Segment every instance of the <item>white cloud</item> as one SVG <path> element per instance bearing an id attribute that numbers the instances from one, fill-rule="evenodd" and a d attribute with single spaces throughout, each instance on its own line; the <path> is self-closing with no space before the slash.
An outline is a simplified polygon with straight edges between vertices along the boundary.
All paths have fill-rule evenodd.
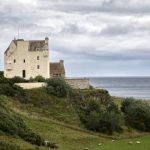
<path id="1" fill-rule="evenodd" d="M 138 0 L 101 0 L 103 1 L 95 0 L 75 0 L 54 0 L 16 0 L 13 4 L 11 0 L 1 0 L 0 13 L 1 18 L 0 25 L 1 30 L 0 33 L 0 69 L 3 69 L 3 53 L 9 43 L 16 35 L 17 38 L 18 27 L 20 27 L 20 38 L 29 39 L 42 39 L 46 36 L 50 36 L 50 49 L 52 49 L 52 60 L 65 59 L 68 75 L 79 75 L 85 73 L 86 75 L 90 74 L 90 69 L 96 74 L 100 74 L 103 67 L 104 66 L 108 67 L 110 64 L 110 69 L 104 69 L 103 74 L 110 75 L 119 74 L 118 70 L 125 69 L 121 73 L 132 75 L 145 70 L 145 74 L 147 75 L 147 70 L 150 70 L 149 65 L 144 65 L 150 62 L 148 61 L 149 57 L 145 54 L 150 52 L 149 46 L 150 36 L 150 1 L 146 0 L 142 1 Z M 71 66 L 77 67 L 76 71 L 70 70 Z M 130 69 L 130 63 L 132 63 L 132 67 L 137 70 Z M 97 70 L 97 67 L 92 67 L 96 65 L 96 64 L 101 68 Z M 123 69 L 121 65 L 124 65 Z"/>

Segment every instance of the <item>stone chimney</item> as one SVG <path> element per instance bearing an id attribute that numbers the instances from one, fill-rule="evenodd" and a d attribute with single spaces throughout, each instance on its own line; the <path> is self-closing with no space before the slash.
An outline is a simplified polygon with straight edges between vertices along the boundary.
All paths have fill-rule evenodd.
<path id="1" fill-rule="evenodd" d="M 47 48 L 48 51 L 49 43 L 49 38 L 47 37 L 45 37 L 45 44 Z"/>
<path id="2" fill-rule="evenodd" d="M 63 67 L 64 63 L 64 60 L 60 60 L 60 63 Z"/>

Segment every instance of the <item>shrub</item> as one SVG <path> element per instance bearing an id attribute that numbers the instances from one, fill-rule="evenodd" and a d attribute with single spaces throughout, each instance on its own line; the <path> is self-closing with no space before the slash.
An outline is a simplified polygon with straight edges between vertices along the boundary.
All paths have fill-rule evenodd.
<path id="1" fill-rule="evenodd" d="M 137 101 L 131 98 L 127 98 L 129 99 L 125 99 L 122 103 L 122 105 L 121 109 L 124 113 L 125 114 L 125 118 L 127 125 L 128 125 L 136 129 L 144 131 L 150 132 L 150 105 L 149 105 L 146 103 L 141 101 Z"/>
<path id="2" fill-rule="evenodd" d="M 48 84 L 47 89 L 48 93 L 59 97 L 64 97 L 69 96 L 69 93 L 71 90 L 70 86 L 67 84 L 63 78 L 56 77 L 48 80 L 47 81 L 47 86 Z"/>
<path id="3" fill-rule="evenodd" d="M 29 129 L 21 118 L 12 112 L 11 112 L 8 110 L 1 104 L 0 107 L 0 131 L 1 131 L 8 135 L 18 136 L 25 140 L 26 141 L 27 141 L 33 144 L 40 146 L 40 145 L 44 145 L 44 140 L 39 135 L 34 133 Z"/>
<path id="4" fill-rule="evenodd" d="M 29 81 L 25 79 L 18 76 L 15 76 L 15 77 L 8 79 L 13 83 L 24 83 Z"/>
<path id="5" fill-rule="evenodd" d="M 90 90 L 85 90 L 81 91 L 81 93 L 85 100 L 86 99 L 93 99 L 99 101 L 99 103 L 103 104 L 104 105 L 109 105 L 112 101 L 111 96 L 110 96 L 108 91 L 107 90 L 99 89 L 88 89 Z"/>
<path id="6" fill-rule="evenodd" d="M 120 123 L 120 114 L 119 110 L 116 105 L 112 104 L 112 106 L 107 108 L 106 106 L 104 109 L 104 105 L 101 105 L 98 101 L 94 100 L 88 100 L 86 101 L 85 101 L 80 109 L 79 115 L 80 117 L 81 122 L 84 124 L 87 129 L 100 132 L 109 134 L 113 134 L 114 131 L 120 132 L 122 131 Z"/>
<path id="7" fill-rule="evenodd" d="M 40 82 L 45 82 L 47 80 L 45 78 L 39 75 L 40 76 L 37 76 L 31 80 L 35 81 Z"/>
<path id="8" fill-rule="evenodd" d="M 4 72 L 2 71 L 0 71 L 0 78 L 3 78 L 4 76 Z"/>
<path id="9" fill-rule="evenodd" d="M 21 150 L 19 146 L 15 144 L 9 143 L 4 141 L 0 141 L 0 150 Z"/>
<path id="10" fill-rule="evenodd" d="M 25 92 L 21 87 L 14 85 L 10 83 L 1 83 L 0 86 L 0 95 L 4 95 L 14 97 L 19 100 L 21 101 L 25 101 L 26 100 L 26 96 Z"/>

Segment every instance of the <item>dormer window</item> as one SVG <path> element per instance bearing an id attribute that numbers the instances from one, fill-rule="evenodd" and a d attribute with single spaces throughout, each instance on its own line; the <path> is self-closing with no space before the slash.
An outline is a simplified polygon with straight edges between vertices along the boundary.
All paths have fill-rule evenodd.
<path id="1" fill-rule="evenodd" d="M 37 60 L 39 60 L 39 56 L 37 56 Z"/>
<path id="2" fill-rule="evenodd" d="M 16 63 L 16 59 L 14 59 L 14 63 Z"/>
<path id="3" fill-rule="evenodd" d="M 23 61 L 25 64 L 25 59 Z"/>

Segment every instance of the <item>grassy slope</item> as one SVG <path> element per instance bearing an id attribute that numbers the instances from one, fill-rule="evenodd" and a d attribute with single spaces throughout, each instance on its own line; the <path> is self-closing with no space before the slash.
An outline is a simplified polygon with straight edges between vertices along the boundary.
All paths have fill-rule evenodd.
<path id="1" fill-rule="evenodd" d="M 58 145 L 60 150 L 81 150 L 87 147 L 92 150 L 96 150 L 100 149 L 107 150 L 111 149 L 112 150 L 131 150 L 129 149 L 136 150 L 145 150 L 149 149 L 150 143 L 150 136 L 144 136 L 139 138 L 129 139 L 117 140 L 114 142 L 111 141 L 111 138 L 105 138 L 98 134 L 84 130 L 81 126 L 77 115 L 73 109 L 68 103 L 66 99 L 59 99 L 55 97 L 51 97 L 46 94 L 44 89 L 32 90 L 27 91 L 29 102 L 28 104 L 22 104 L 9 98 L 4 96 L 0 96 L 0 100 L 3 100 L 8 107 L 19 113 L 29 127 L 34 131 L 38 133 L 48 140 L 54 142 Z M 16 143 L 26 150 L 28 149 L 32 149 L 36 147 L 22 140 L 2 135 L 0 135 L 0 140 L 4 140 Z M 125 133 L 119 137 L 128 136 L 129 133 Z M 133 136 L 141 134 L 137 132 L 133 132 Z M 137 139 L 141 141 L 141 144 L 136 144 Z M 128 144 L 129 141 L 134 141 L 133 145 Z M 103 143 L 102 147 L 98 146 L 98 143 Z M 39 148 L 42 150 L 45 148 Z M 130 135 L 131 137 L 131 132 Z"/>

